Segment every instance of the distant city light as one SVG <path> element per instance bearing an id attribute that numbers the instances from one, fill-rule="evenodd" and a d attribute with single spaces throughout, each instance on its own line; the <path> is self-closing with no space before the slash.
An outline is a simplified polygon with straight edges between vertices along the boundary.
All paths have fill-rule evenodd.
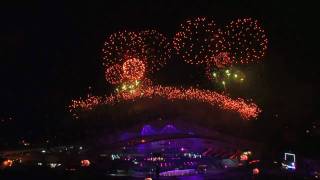
<path id="1" fill-rule="evenodd" d="M 87 167 L 91 165 L 89 164 L 91 164 L 89 160 L 81 160 L 81 166 L 83 167 Z"/>
<path id="2" fill-rule="evenodd" d="M 186 157 L 193 158 L 201 158 L 202 157 L 201 154 L 191 153 L 184 153 L 185 158 Z"/>
<path id="3" fill-rule="evenodd" d="M 120 159 L 120 156 L 117 154 L 111 154 L 111 159 L 113 160 Z"/>
<path id="4" fill-rule="evenodd" d="M 240 160 L 243 161 L 247 161 L 248 160 L 248 156 L 244 154 L 243 153 L 240 157 Z"/>
<path id="5" fill-rule="evenodd" d="M 282 167 L 286 169 L 288 169 L 295 170 L 296 168 L 296 159 L 295 154 L 291 153 L 285 153 L 284 156 L 284 162 L 282 163 Z"/>
<path id="6" fill-rule="evenodd" d="M 11 167 L 13 164 L 13 160 L 8 159 L 8 160 L 3 161 L 3 166 L 6 167 Z"/>
<path id="7" fill-rule="evenodd" d="M 253 172 L 254 175 L 258 175 L 260 172 L 261 171 L 257 168 L 255 168 L 254 167 Z"/>
<path id="8" fill-rule="evenodd" d="M 49 163 L 50 168 L 55 168 L 61 166 L 61 164 L 59 163 Z"/>

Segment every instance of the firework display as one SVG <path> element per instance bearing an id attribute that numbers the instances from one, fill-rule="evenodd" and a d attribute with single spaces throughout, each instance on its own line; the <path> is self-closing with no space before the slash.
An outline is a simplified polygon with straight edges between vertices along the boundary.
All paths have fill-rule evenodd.
<path id="1" fill-rule="evenodd" d="M 122 66 L 118 64 L 115 64 L 106 69 L 105 73 L 105 77 L 107 81 L 111 84 L 117 84 L 121 83 L 121 82 L 123 79 L 123 71 Z"/>
<path id="2" fill-rule="evenodd" d="M 173 45 L 177 52 L 182 58 L 185 62 L 192 64 L 203 64 L 211 58 L 217 55 L 224 50 L 224 39 L 220 30 L 213 21 L 205 17 L 201 18 L 199 17 L 194 19 L 188 20 L 181 24 L 180 29 L 176 34 L 173 41 Z"/>
<path id="3" fill-rule="evenodd" d="M 238 63 L 242 64 L 254 62 L 260 60 L 264 57 L 267 46 L 268 41 L 264 31 L 258 22 L 259 21 L 249 18 L 240 19 L 233 21 L 225 27 L 224 32 L 226 51 L 230 53 L 230 56 L 233 62 L 237 64 Z"/>
<path id="4" fill-rule="evenodd" d="M 218 86 L 223 88 L 224 89 L 231 84 L 241 84 L 245 81 L 245 77 L 244 73 L 237 69 L 233 67 L 225 68 L 221 68 L 207 67 L 206 72 L 208 79 L 209 79 L 215 82 Z"/>
<path id="5" fill-rule="evenodd" d="M 100 104 L 102 103 L 102 98 L 98 96 L 93 96 L 89 94 L 86 99 L 82 100 L 83 99 L 77 100 L 72 100 L 71 105 L 69 105 L 69 108 L 73 109 L 77 108 L 82 109 L 86 109 L 88 111 L 92 110 L 94 108 Z M 74 110 L 72 113 L 73 117 L 75 117 L 77 120 L 79 117 Z"/>
<path id="6" fill-rule="evenodd" d="M 131 81 L 133 80 L 137 80 L 141 79 L 144 75 L 145 71 L 145 64 L 140 60 L 136 58 L 132 58 L 125 61 L 123 65 L 123 75 L 126 79 Z"/>
<path id="7" fill-rule="evenodd" d="M 168 39 L 162 34 L 155 30 L 146 30 L 139 33 L 143 41 L 144 45 L 143 53 L 147 60 L 148 71 L 154 72 L 157 71 L 164 66 L 171 57 L 172 50 L 171 45 Z"/>
<path id="8" fill-rule="evenodd" d="M 85 111 L 89 111 L 96 107 L 103 105 L 112 105 L 118 102 L 129 101 L 133 101 L 138 99 L 145 98 L 161 97 L 172 101 L 177 100 L 181 100 L 201 102 L 207 103 L 213 106 L 218 107 L 224 110 L 236 112 L 244 119 L 248 119 L 247 120 L 256 118 L 261 111 L 256 104 L 248 102 L 240 98 L 234 100 L 224 95 L 214 92 L 207 90 L 201 90 L 192 88 L 186 89 L 171 87 L 153 86 L 149 86 L 149 87 L 137 89 L 134 91 L 121 93 L 117 93 L 113 95 L 107 96 L 103 98 L 99 97 L 94 97 L 98 100 L 74 100 L 69 107 L 70 112 L 77 116 L 77 112 Z"/>
<path id="9" fill-rule="evenodd" d="M 188 20 L 181 24 L 179 31 L 176 33 L 171 44 L 164 35 L 155 30 L 146 30 L 138 33 L 134 32 L 122 31 L 111 34 L 104 44 L 103 51 L 103 64 L 106 70 L 105 73 L 107 81 L 115 86 L 115 93 L 109 96 L 98 97 L 89 95 L 86 99 L 73 100 L 69 108 L 70 112 L 76 117 L 79 117 L 79 113 L 93 110 L 97 107 L 104 105 L 111 106 L 123 101 L 134 101 L 138 99 L 160 97 L 172 101 L 176 101 L 183 100 L 191 102 L 202 102 L 227 111 L 237 112 L 244 119 L 255 119 L 261 111 L 257 105 L 253 103 L 240 98 L 236 99 L 231 98 L 213 91 L 190 88 L 185 89 L 173 87 L 154 86 L 151 80 L 146 77 L 150 73 L 156 72 L 165 65 L 172 55 L 172 45 L 176 52 L 185 62 L 196 65 L 201 64 L 206 65 L 206 73 L 208 78 L 225 89 L 229 84 L 236 83 L 242 84 L 245 80 L 245 74 L 234 67 L 237 64 L 244 64 L 261 60 L 265 53 L 268 41 L 264 32 L 259 23 L 255 20 L 249 18 L 233 21 L 222 30 L 210 19 L 203 17 L 200 17 Z"/>
<path id="10" fill-rule="evenodd" d="M 133 58 L 144 59 L 143 54 L 143 50 L 144 44 L 142 39 L 139 33 L 123 31 L 122 31 L 111 34 L 104 44 L 104 46 L 102 50 L 103 54 L 103 64 L 105 67 L 109 67 L 115 64 L 120 64 L 124 63 L 125 60 Z"/>

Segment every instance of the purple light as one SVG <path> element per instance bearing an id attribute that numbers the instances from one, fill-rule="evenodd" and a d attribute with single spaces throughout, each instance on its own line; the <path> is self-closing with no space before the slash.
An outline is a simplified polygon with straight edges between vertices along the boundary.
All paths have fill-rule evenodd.
<path id="1" fill-rule="evenodd" d="M 160 173 L 160 176 L 180 176 L 191 175 L 196 173 L 195 169 L 184 169 L 182 170 L 175 170 L 167 171 Z"/>
<path id="2" fill-rule="evenodd" d="M 151 127 L 153 126 L 148 125 L 144 125 L 141 131 L 141 136 L 145 136 L 154 135 L 156 134 L 156 131 Z"/>
<path id="3" fill-rule="evenodd" d="M 172 134 L 179 133 L 179 132 L 176 127 L 170 124 L 169 124 L 164 127 L 163 128 L 160 133 L 163 134 Z"/>
<path id="4" fill-rule="evenodd" d="M 140 134 L 142 135 L 140 136 L 147 136 L 161 134 L 173 134 L 180 133 L 180 131 L 174 126 L 170 124 L 169 124 L 165 126 L 164 126 L 161 130 L 157 132 L 151 125 L 144 125 L 141 130 Z"/>

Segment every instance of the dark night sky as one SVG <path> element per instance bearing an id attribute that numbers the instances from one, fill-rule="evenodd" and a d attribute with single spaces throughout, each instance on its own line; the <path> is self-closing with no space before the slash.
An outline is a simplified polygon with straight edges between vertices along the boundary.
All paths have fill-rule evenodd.
<path id="1" fill-rule="evenodd" d="M 245 95 L 254 99 L 265 109 L 267 124 L 277 121 L 290 124 L 294 122 L 298 126 L 318 118 L 316 111 L 319 104 L 317 93 L 319 89 L 318 81 L 319 69 L 317 65 L 318 57 L 313 54 L 312 46 L 319 46 L 314 42 L 315 32 L 316 14 L 311 4 L 305 5 L 292 2 L 249 1 L 229 2 L 198 1 L 193 3 L 182 1 L 122 1 L 99 3 L 60 3 L 56 2 L 32 4 L 27 3 L 2 5 L 0 11 L 1 22 L 0 35 L 0 80 L 1 84 L 0 93 L 0 117 L 7 117 L 12 116 L 19 125 L 34 128 L 40 128 L 46 124 L 58 124 L 68 117 L 65 107 L 71 100 L 85 95 L 90 85 L 94 94 L 102 94 L 107 92 L 111 89 L 106 84 L 101 63 L 101 49 L 105 38 L 112 32 L 123 29 L 136 30 L 147 28 L 155 28 L 171 37 L 184 19 L 196 16 L 209 16 L 214 18 L 219 25 L 240 17 L 252 17 L 261 21 L 267 32 L 270 43 L 265 61 L 254 70 L 256 74 L 253 82 Z M 197 83 L 197 76 L 193 76 L 195 69 L 185 64 L 180 59 L 174 59 L 159 76 L 159 81 L 177 84 L 193 85 Z M 268 119 L 272 114 L 279 114 L 279 119 Z M 179 74 L 174 76 L 177 68 Z"/>

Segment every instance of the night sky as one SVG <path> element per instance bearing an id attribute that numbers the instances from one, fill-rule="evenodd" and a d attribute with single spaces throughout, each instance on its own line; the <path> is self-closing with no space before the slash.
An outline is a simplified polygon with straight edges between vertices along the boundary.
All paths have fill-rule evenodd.
<path id="1" fill-rule="evenodd" d="M 5 119 L 12 117 L 15 125 L 31 131 L 36 131 L 52 125 L 59 126 L 70 117 L 65 108 L 72 99 L 85 96 L 89 92 L 88 87 L 92 87 L 90 91 L 94 94 L 101 95 L 112 91 L 105 81 L 102 65 L 101 49 L 105 39 L 109 34 L 118 30 L 138 30 L 151 28 L 156 29 L 172 38 L 180 23 L 187 18 L 199 16 L 206 16 L 213 17 L 218 24 L 222 25 L 236 18 L 247 17 L 258 19 L 266 30 L 269 41 L 269 48 L 262 64 L 251 66 L 251 80 L 246 91 L 235 94 L 254 99 L 265 110 L 256 124 L 268 128 L 288 126 L 294 127 L 297 132 L 306 127 L 313 121 L 318 121 L 317 108 L 319 104 L 318 97 L 319 87 L 318 78 L 319 74 L 318 59 L 314 52 L 318 45 L 315 39 L 317 35 L 315 31 L 317 17 L 312 4 L 303 5 L 292 1 L 286 2 L 255 1 L 227 2 L 199 1 L 192 3 L 181 1 L 136 1 L 107 1 L 103 4 L 90 1 L 86 3 L 79 2 L 73 3 L 44 2 L 36 4 L 23 3 L 19 4 L 4 4 L 0 6 L 1 27 L 0 32 L 0 100 L 0 118 Z M 185 63 L 176 56 L 155 78 L 158 83 L 189 86 L 203 83 L 205 79 L 199 75 L 199 69 Z M 20 133 L 7 129 L 2 133 Z"/>

